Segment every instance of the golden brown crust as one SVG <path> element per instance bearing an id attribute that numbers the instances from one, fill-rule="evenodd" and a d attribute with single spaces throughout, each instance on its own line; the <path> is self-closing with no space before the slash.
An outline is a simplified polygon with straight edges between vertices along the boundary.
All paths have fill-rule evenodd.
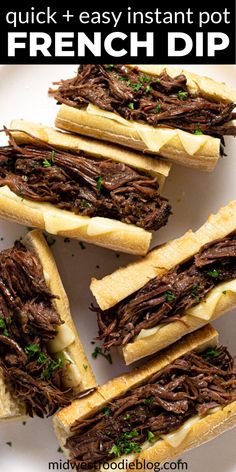
<path id="1" fill-rule="evenodd" d="M 56 118 L 55 125 L 59 128 L 68 131 L 100 139 L 118 144 L 151 154 L 155 154 L 169 161 L 191 167 L 206 171 L 211 171 L 215 166 L 218 160 L 220 151 L 220 139 L 204 135 L 200 137 L 180 130 L 173 130 L 164 127 L 156 128 L 149 126 L 134 123 L 133 127 L 127 123 L 127 126 L 116 121 L 117 117 L 114 113 L 110 113 L 109 116 L 99 116 L 97 113 L 93 114 L 85 109 L 78 109 L 62 104 Z M 163 142 L 161 147 L 159 141 L 160 135 L 162 136 L 163 130 L 170 134 L 169 140 Z M 197 149 L 193 154 L 189 152 L 185 142 L 191 139 L 192 144 Z M 154 136 L 151 142 L 148 135 L 154 132 Z M 144 140 L 145 129 L 148 134 L 146 132 L 146 139 Z M 157 139 L 157 144 L 154 143 Z M 201 141 L 201 144 L 197 144 Z"/>
<path id="2" fill-rule="evenodd" d="M 35 227 L 47 231 L 52 234 L 76 239 L 110 249 L 137 255 L 145 255 L 149 248 L 152 236 L 150 232 L 130 224 L 126 224 L 112 219 L 96 217 L 92 218 L 76 215 L 69 211 L 59 209 L 48 203 L 39 203 L 28 200 L 16 195 L 6 186 L 0 188 L 0 216 L 5 219 L 16 222 L 23 225 Z"/>
<path id="3" fill-rule="evenodd" d="M 101 309 L 105 310 L 113 306 L 145 285 L 146 282 L 158 275 L 160 276 L 178 264 L 192 257 L 195 253 L 199 251 L 203 244 L 222 238 L 236 230 L 236 201 L 232 201 L 225 207 L 221 208 L 216 215 L 211 215 L 205 224 L 198 230 L 194 233 L 190 231 L 180 238 L 170 242 L 152 251 L 143 259 L 118 270 L 100 280 L 92 279 L 90 287 L 93 294 Z M 186 334 L 196 330 L 208 322 L 206 320 L 200 319 L 186 313 L 180 320 L 164 326 L 151 336 L 128 343 L 122 350 L 127 365 L 148 355 L 155 353 L 179 339 Z M 215 319 L 219 317 L 236 306 L 236 293 L 228 290 L 226 294 L 220 298 L 214 309 L 211 320 Z"/>

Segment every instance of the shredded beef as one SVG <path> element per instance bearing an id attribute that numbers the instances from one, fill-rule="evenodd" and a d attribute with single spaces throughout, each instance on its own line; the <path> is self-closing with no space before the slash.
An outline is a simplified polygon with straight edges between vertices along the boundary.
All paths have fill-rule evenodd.
<path id="1" fill-rule="evenodd" d="M 67 439 L 66 445 L 73 457 L 72 461 L 79 469 L 83 461 L 93 466 L 99 461 L 107 461 L 125 453 L 139 452 L 143 443 L 149 440 L 151 445 L 160 438 L 161 434 L 167 434 L 176 430 L 188 419 L 193 416 L 211 414 L 210 410 L 216 407 L 222 407 L 236 400 L 236 373 L 233 369 L 233 360 L 226 348 L 221 346 L 215 349 L 209 348 L 201 354 L 194 352 L 185 355 L 169 364 L 157 373 L 146 383 L 129 391 L 126 395 L 112 401 L 101 411 L 86 419 L 77 421 L 71 428 L 72 436 Z"/>
<path id="2" fill-rule="evenodd" d="M 92 217 L 96 216 L 112 218 L 127 223 L 133 224 L 148 230 L 156 230 L 165 225 L 171 212 L 171 208 L 167 200 L 158 194 L 158 186 L 156 178 L 148 176 L 125 165 L 111 160 L 86 156 L 81 153 L 80 155 L 29 146 L 10 146 L 0 148 L 0 186 L 6 185 L 15 193 L 23 198 L 34 201 L 51 203 L 62 209 L 68 210 L 80 215 Z"/>
<path id="3" fill-rule="evenodd" d="M 13 399 L 25 405 L 27 414 L 31 416 L 36 415 L 41 417 L 51 415 L 59 408 L 69 404 L 69 391 L 65 391 L 62 385 L 61 378 L 62 363 L 52 358 L 47 349 L 47 342 L 55 337 L 57 333 L 57 327 L 63 323 L 52 302 L 55 297 L 51 293 L 46 285 L 41 264 L 37 256 L 23 244 L 18 241 L 13 248 L 0 252 L 0 368 Z"/>
<path id="4" fill-rule="evenodd" d="M 173 268 L 160 277 L 155 277 L 145 284 L 145 286 L 110 309 L 103 311 L 98 308 L 91 307 L 97 314 L 99 330 L 99 339 L 102 339 L 104 343 L 104 348 L 109 349 L 113 346 L 125 345 L 138 335 L 142 329 L 147 329 L 172 322 L 176 320 L 180 320 L 184 314 L 185 310 L 196 305 L 205 299 L 208 292 L 223 281 L 228 281 L 236 278 L 236 236 L 234 235 L 206 245 L 190 260 Z"/>
<path id="5" fill-rule="evenodd" d="M 182 74 L 174 78 L 170 77 L 165 70 L 158 77 L 153 75 L 141 73 L 137 68 L 129 68 L 124 65 L 87 64 L 79 66 L 77 76 L 71 79 L 60 81 L 55 97 L 59 103 L 63 103 L 75 107 L 84 107 L 91 103 L 105 110 L 116 113 L 128 120 L 132 120 L 148 124 L 155 127 L 162 125 L 182 129 L 189 132 L 199 134 L 203 133 L 221 137 L 225 135 L 236 135 L 236 127 L 229 122 L 235 118 L 234 103 L 216 102 L 202 96 L 194 97 L 188 92 L 186 76 Z"/>

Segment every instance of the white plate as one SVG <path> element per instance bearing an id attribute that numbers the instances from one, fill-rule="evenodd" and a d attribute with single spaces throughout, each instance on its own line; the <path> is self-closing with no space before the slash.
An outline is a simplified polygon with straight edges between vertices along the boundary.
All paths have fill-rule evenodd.
<path id="1" fill-rule="evenodd" d="M 95 316 L 87 309 L 93 299 L 88 289 L 91 276 L 101 277 L 132 260 L 131 256 L 119 255 L 114 252 L 87 245 L 83 250 L 77 241 L 65 242 L 58 237 L 52 249 L 71 303 L 71 309 L 83 342 L 99 383 L 104 381 L 126 370 L 118 356 L 113 355 L 113 363 L 111 367 L 104 358 L 91 359 L 91 354 L 94 348 L 90 342 L 96 334 L 96 325 Z M 165 187 L 164 192 L 172 204 L 174 213 L 167 227 L 158 232 L 154 240 L 153 245 L 178 236 L 190 228 L 195 229 L 203 223 L 209 214 L 236 197 L 236 141 L 228 137 L 226 149 L 228 156 L 222 159 L 213 173 L 207 174 L 174 165 Z M 0 126 L 9 125 L 12 118 L 21 118 L 52 125 L 58 108 L 54 100 L 47 95 L 47 88 L 53 80 L 71 77 L 77 66 L 42 66 L 4 66 L 0 68 Z M 58 446 L 52 430 L 51 420 L 28 420 L 25 426 L 21 423 L 2 424 L 0 435 L 0 472 L 45 472 L 49 470 L 49 461 L 59 461 L 58 470 L 63 470 L 64 456 L 56 452 Z M 212 470 L 216 472 L 236 472 L 235 430 L 226 433 L 212 442 L 182 456 L 182 460 L 188 461 L 188 471 L 195 472 Z M 236 81 L 236 66 L 189 66 L 190 69 L 228 83 L 234 87 Z M 222 343 L 228 345 L 232 353 L 236 355 L 236 343 L 235 338 L 236 322 L 235 311 L 214 323 L 220 331 Z M 26 233 L 27 229 L 18 225 L 1 221 L 0 242 L 0 249 L 10 247 L 15 240 Z M 12 448 L 5 443 L 12 442 Z"/>

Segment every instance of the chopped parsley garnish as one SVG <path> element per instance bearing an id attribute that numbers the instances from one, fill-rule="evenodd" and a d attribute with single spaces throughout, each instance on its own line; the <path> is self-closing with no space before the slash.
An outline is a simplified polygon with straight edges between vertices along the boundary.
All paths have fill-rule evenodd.
<path id="1" fill-rule="evenodd" d="M 146 90 L 145 88 L 146 93 L 150 93 L 151 87 L 150 85 L 147 85 Z"/>
<path id="2" fill-rule="evenodd" d="M 21 198 L 22 203 L 25 199 L 24 194 L 23 196 L 22 190 L 19 190 L 18 194 L 19 198 L 20 196 Z"/>
<path id="3" fill-rule="evenodd" d="M 51 167 L 52 165 L 51 161 L 48 161 L 46 158 L 43 162 L 43 167 L 48 168 L 46 167 Z"/>
<path id="4" fill-rule="evenodd" d="M 128 104 L 128 108 L 132 110 L 134 110 L 134 104 L 135 103 L 131 102 Z"/>
<path id="5" fill-rule="evenodd" d="M 134 91 L 138 91 L 142 88 L 142 84 L 140 81 L 139 83 L 135 83 L 131 84 L 131 88 L 132 87 Z"/>
<path id="6" fill-rule="evenodd" d="M 222 292 L 225 296 L 227 292 L 227 290 L 224 290 L 224 291 Z"/>
<path id="7" fill-rule="evenodd" d="M 96 346 L 93 353 L 92 352 L 92 357 L 95 359 L 100 355 L 104 357 L 111 365 L 112 363 L 112 358 L 110 354 L 111 353 L 108 353 L 104 352 L 102 348 L 98 346 Z"/>
<path id="8" fill-rule="evenodd" d="M 157 78 L 156 81 L 158 83 L 160 83 L 161 79 L 159 78 Z"/>
<path id="9" fill-rule="evenodd" d="M 43 162 L 43 167 L 45 167 L 45 168 L 53 166 L 53 165 L 55 161 L 55 150 L 53 150 L 52 149 L 51 156 L 50 160 L 45 159 Z"/>
<path id="10" fill-rule="evenodd" d="M 110 408 L 106 407 L 104 408 L 103 408 L 102 412 L 103 412 L 105 416 L 109 416 L 111 411 L 110 412 Z"/>
<path id="11" fill-rule="evenodd" d="M 198 291 L 198 285 L 196 284 L 195 283 L 192 287 L 191 293 L 193 298 L 197 301 L 195 302 L 198 303 L 200 302 L 200 299 Z"/>
<path id="12" fill-rule="evenodd" d="M 156 111 L 159 113 L 161 110 L 161 104 L 158 104 L 156 107 Z"/>
<path id="13" fill-rule="evenodd" d="M 145 404 L 149 406 L 153 404 L 154 401 L 154 397 L 151 397 L 144 400 L 144 402 Z"/>
<path id="14" fill-rule="evenodd" d="M 194 134 L 197 135 L 202 135 L 203 133 L 201 129 L 199 122 L 196 126 L 195 131 L 194 129 Z"/>
<path id="15" fill-rule="evenodd" d="M 81 206 L 84 208 L 88 208 L 90 206 L 88 202 L 89 201 L 87 201 L 84 199 L 82 199 L 81 202 Z"/>
<path id="16" fill-rule="evenodd" d="M 119 76 L 119 80 L 122 81 L 126 81 L 127 79 L 127 77 L 123 76 Z"/>
<path id="17" fill-rule="evenodd" d="M 133 453 L 131 452 L 137 453 L 141 451 L 141 446 L 135 442 L 134 441 L 130 441 L 130 439 L 136 438 L 140 435 L 139 434 L 136 430 L 131 430 L 133 431 L 123 433 L 119 435 L 115 443 L 112 447 L 109 452 L 109 454 L 114 454 L 116 458 L 117 457 L 121 456 L 124 452 L 126 454 Z"/>
<path id="18" fill-rule="evenodd" d="M 182 101 L 186 100 L 188 96 L 188 92 L 184 91 L 181 91 L 181 89 L 178 93 L 178 99 Z"/>
<path id="19" fill-rule="evenodd" d="M 220 275 L 218 271 L 214 269 L 213 271 L 209 271 L 208 270 L 207 275 L 213 278 L 217 279 L 219 276 Z"/>
<path id="20" fill-rule="evenodd" d="M 126 414 L 123 418 L 125 420 L 129 420 L 131 416 L 130 414 Z"/>
<path id="21" fill-rule="evenodd" d="M 57 361 L 51 360 L 53 361 L 50 361 L 49 365 L 45 370 L 44 368 L 43 374 L 43 378 L 44 376 L 45 380 L 49 380 L 51 377 L 52 373 L 56 370 L 61 369 L 63 366 L 63 362 L 62 357 L 58 357 L 58 359 Z"/>
<path id="22" fill-rule="evenodd" d="M 143 78 L 146 83 L 149 83 L 151 79 L 147 76 L 145 75 L 144 74 Z"/>
<path id="23" fill-rule="evenodd" d="M 150 443 L 151 442 L 154 440 L 155 436 L 149 429 L 147 432 L 147 439 Z"/>
<path id="24" fill-rule="evenodd" d="M 216 349 L 212 348 L 208 348 L 202 355 L 202 356 L 206 361 L 211 359 L 214 358 L 218 357 L 220 355 L 220 351 L 219 351 Z"/>
<path id="25" fill-rule="evenodd" d="M 28 356 L 29 357 L 33 357 L 36 353 L 38 354 L 42 353 L 40 351 L 40 346 L 37 344 L 29 344 L 29 345 L 25 347 L 25 351 Z"/>
<path id="26" fill-rule="evenodd" d="M 4 317 L 0 317 L 0 329 L 4 330 L 3 331 L 3 333 L 2 334 L 7 337 L 9 337 L 9 333 L 6 327 L 6 324 L 4 319 L 2 318 Z"/>
<path id="27" fill-rule="evenodd" d="M 88 365 L 87 364 L 83 364 L 83 367 L 86 371 L 88 367 Z"/>
<path id="28" fill-rule="evenodd" d="M 175 300 L 176 298 L 175 294 L 170 290 L 169 290 L 165 292 L 165 300 L 169 302 L 171 302 Z"/>
<path id="29" fill-rule="evenodd" d="M 109 64 L 104 68 L 108 71 L 110 71 L 114 68 L 114 64 Z"/>
<path id="30" fill-rule="evenodd" d="M 95 177 L 95 180 L 97 184 L 96 187 L 97 185 L 97 189 L 100 193 L 101 190 L 102 184 L 102 178 L 100 175 L 99 177 Z"/>
<path id="31" fill-rule="evenodd" d="M 47 355 L 45 353 L 42 352 L 39 354 L 38 361 L 40 364 L 45 364 L 48 359 Z"/>
<path id="32" fill-rule="evenodd" d="M 58 453 L 63 453 L 63 451 L 61 447 L 60 446 L 57 450 Z"/>

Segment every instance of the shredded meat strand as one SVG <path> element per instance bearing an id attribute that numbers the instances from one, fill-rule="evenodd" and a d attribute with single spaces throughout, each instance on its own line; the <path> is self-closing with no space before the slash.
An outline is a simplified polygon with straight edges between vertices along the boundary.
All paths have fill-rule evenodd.
<path id="1" fill-rule="evenodd" d="M 92 306 L 92 310 L 96 312 L 99 330 L 99 339 L 103 340 L 104 348 L 109 349 L 113 346 L 125 345 L 134 339 L 142 329 L 147 329 L 152 328 L 181 319 L 187 309 L 192 307 L 203 301 L 211 290 L 220 283 L 234 279 L 236 276 L 236 236 L 233 235 L 206 245 L 190 260 L 185 263 L 179 265 L 168 271 L 162 276 L 153 278 L 143 286 L 144 287 L 120 302 L 112 308 L 105 311 Z"/>

